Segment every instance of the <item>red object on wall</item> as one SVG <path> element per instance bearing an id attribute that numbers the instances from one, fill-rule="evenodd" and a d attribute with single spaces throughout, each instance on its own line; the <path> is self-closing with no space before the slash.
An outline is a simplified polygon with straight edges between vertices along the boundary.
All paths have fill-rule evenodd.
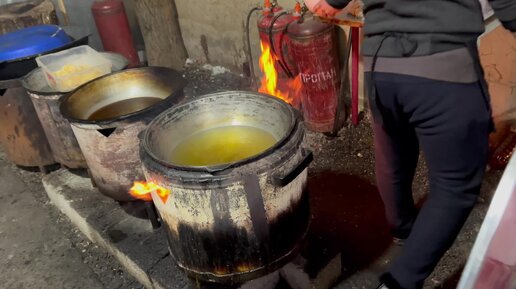
<path id="1" fill-rule="evenodd" d="M 289 44 L 292 59 L 297 66 L 303 85 L 303 98 L 302 102 L 304 119 L 307 127 L 311 130 L 319 132 L 332 132 L 334 128 L 341 80 L 340 76 L 339 59 L 334 26 L 330 24 L 324 23 L 313 17 L 309 16 L 302 21 L 296 21 L 290 24 L 288 28 Z"/>
<path id="2" fill-rule="evenodd" d="M 267 45 L 272 48 L 275 53 L 275 56 L 278 58 L 274 65 L 275 69 L 278 74 L 277 87 L 278 91 L 286 92 L 290 90 L 291 79 L 297 75 L 297 71 L 295 65 L 292 64 L 292 60 L 288 54 L 288 38 L 286 35 L 286 28 L 295 18 L 290 14 L 279 15 L 285 11 L 282 7 L 278 6 L 272 7 L 268 7 L 265 5 L 264 10 L 258 21 L 258 27 L 260 40 L 262 44 Z M 299 110 L 300 107 L 300 103 L 290 103 Z M 271 38 L 273 43 L 273 48 L 270 42 Z M 296 97 L 294 101 L 298 100 Z M 276 16 L 279 16 L 276 20 Z"/>
<path id="3" fill-rule="evenodd" d="M 129 67 L 135 67 L 140 65 L 139 57 L 135 48 L 128 20 L 122 0 L 96 0 L 91 8 L 98 31 L 105 50 L 120 53 L 129 60 Z"/>

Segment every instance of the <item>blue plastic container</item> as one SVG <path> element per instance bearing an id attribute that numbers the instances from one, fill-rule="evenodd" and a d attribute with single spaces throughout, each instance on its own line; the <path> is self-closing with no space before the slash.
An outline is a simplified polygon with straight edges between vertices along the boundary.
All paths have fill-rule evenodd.
<path id="1" fill-rule="evenodd" d="M 38 55 L 54 50 L 67 44 L 73 40 L 67 35 L 63 29 L 58 26 L 52 25 L 40 25 L 22 29 L 2 35 L 0 35 L 0 62 L 11 61 Z"/>
<path id="2" fill-rule="evenodd" d="M 0 81 L 19 78 L 24 76 L 38 66 L 34 58 L 41 55 L 51 53 L 81 45 L 87 45 L 88 41 L 88 33 L 81 33 L 76 39 L 72 39 L 64 30 L 57 26 L 51 25 L 40 25 L 27 28 L 6 34 L 0 36 Z"/>

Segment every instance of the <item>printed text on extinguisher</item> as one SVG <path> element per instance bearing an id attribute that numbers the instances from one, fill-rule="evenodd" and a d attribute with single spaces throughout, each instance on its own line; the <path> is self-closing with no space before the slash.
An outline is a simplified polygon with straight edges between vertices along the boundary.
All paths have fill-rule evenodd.
<path id="1" fill-rule="evenodd" d="M 337 73 L 334 67 L 330 71 L 315 73 L 311 74 L 305 73 L 300 73 L 302 80 L 304 84 L 311 83 L 317 83 L 322 81 L 326 81 L 335 79 L 337 77 Z"/>

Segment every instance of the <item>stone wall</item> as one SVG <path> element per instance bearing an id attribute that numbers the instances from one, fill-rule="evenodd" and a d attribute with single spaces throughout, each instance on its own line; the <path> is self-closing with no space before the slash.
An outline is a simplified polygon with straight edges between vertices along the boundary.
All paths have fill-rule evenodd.
<path id="1" fill-rule="evenodd" d="M 221 1 L 217 0 L 176 0 L 180 23 L 185 44 L 189 54 L 190 58 L 204 62 L 208 62 L 215 65 L 222 65 L 230 68 L 237 72 L 242 72 L 242 67 L 246 60 L 246 56 L 244 48 L 245 38 L 244 30 L 246 17 L 249 10 L 262 2 L 258 0 Z M 256 24 L 258 13 L 252 18 L 251 27 L 252 47 L 255 58 L 259 55 L 258 33 L 256 28 Z M 295 0 L 284 0 L 278 2 L 286 8 L 293 8 L 295 4 Z"/>

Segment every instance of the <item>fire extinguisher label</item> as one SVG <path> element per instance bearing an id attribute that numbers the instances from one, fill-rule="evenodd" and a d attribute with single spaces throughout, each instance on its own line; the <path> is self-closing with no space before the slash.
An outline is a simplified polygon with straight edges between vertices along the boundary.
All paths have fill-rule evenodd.
<path id="1" fill-rule="evenodd" d="M 332 69 L 324 72 L 312 73 L 300 73 L 301 77 L 302 80 L 304 84 L 314 83 L 320 83 L 318 82 L 333 80 L 337 78 L 337 72 L 335 68 L 330 68 Z"/>
<path id="2" fill-rule="evenodd" d="M 296 63 L 303 86 L 303 97 L 302 104 L 305 123 L 310 129 L 318 131 L 330 131 L 333 129 L 338 95 L 340 84 L 340 76 L 338 54 L 334 40 L 333 30 L 328 30 L 326 33 L 309 38 L 295 39 L 290 39 L 290 50 L 293 57 L 294 63 Z"/>

